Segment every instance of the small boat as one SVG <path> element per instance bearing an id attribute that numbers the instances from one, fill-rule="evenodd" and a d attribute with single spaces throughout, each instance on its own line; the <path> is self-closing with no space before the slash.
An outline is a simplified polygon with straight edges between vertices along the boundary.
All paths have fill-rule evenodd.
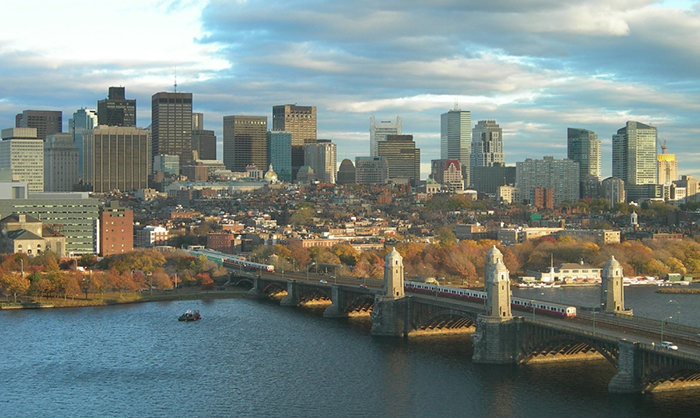
<path id="1" fill-rule="evenodd" d="M 196 321 L 201 319 L 202 318 L 198 310 L 188 310 L 178 318 L 178 321 Z"/>

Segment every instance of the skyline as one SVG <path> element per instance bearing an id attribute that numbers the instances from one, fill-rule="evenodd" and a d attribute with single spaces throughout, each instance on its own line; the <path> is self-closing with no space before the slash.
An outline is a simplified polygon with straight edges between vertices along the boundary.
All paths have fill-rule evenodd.
<path id="1" fill-rule="evenodd" d="M 660 141 L 666 140 L 669 152 L 678 156 L 678 173 L 700 177 L 700 155 L 693 146 L 700 135 L 697 73 L 700 68 L 700 46 L 687 41 L 700 35 L 700 10 L 697 2 L 630 0 L 609 1 L 593 0 L 564 4 L 551 0 L 529 2 L 415 1 L 373 3 L 362 1 L 348 5 L 319 1 L 286 2 L 182 0 L 141 2 L 125 0 L 117 4 L 91 4 L 75 0 L 58 3 L 32 0 L 7 6 L 5 23 L 0 31 L 0 128 L 14 127 L 14 115 L 25 110 L 62 110 L 64 131 L 73 112 L 82 107 L 95 108 L 111 86 L 125 86 L 127 98 L 137 100 L 137 122 L 141 128 L 151 123 L 150 97 L 157 92 L 172 91 L 176 77 L 179 92 L 193 93 L 194 111 L 205 113 L 205 129 L 215 130 L 220 145 L 223 138 L 223 115 L 250 115 L 271 116 L 272 106 L 291 103 L 318 108 L 318 138 L 336 142 L 339 160 L 369 155 L 369 119 L 392 120 L 401 115 L 404 133 L 413 135 L 422 155 L 421 179 L 430 172 L 430 160 L 440 158 L 440 116 L 456 106 L 471 113 L 472 127 L 480 120 L 495 119 L 503 129 L 505 164 L 550 155 L 558 159 L 566 157 L 567 127 L 594 130 L 601 141 L 602 178 L 611 176 L 612 136 L 630 120 L 657 126 Z"/>

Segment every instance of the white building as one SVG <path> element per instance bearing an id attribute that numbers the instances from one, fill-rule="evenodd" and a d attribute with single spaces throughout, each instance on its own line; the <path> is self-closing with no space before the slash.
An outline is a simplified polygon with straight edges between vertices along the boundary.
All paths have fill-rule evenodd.
<path id="1" fill-rule="evenodd" d="M 44 141 L 37 138 L 37 128 L 10 128 L 2 130 L 2 141 L 0 141 L 0 170 L 6 170 L 10 171 L 14 181 L 26 182 L 30 193 L 44 191 Z"/>
<path id="2" fill-rule="evenodd" d="M 370 119 L 370 156 L 374 157 L 378 157 L 378 142 L 386 141 L 387 135 L 402 135 L 402 120 L 400 116 L 397 116 L 396 121 L 376 121 L 373 115 Z"/>
<path id="3" fill-rule="evenodd" d="M 317 140 L 316 143 L 305 144 L 305 164 L 313 169 L 316 179 L 324 183 L 334 184 L 337 171 L 336 164 L 336 144 L 328 140 Z"/>

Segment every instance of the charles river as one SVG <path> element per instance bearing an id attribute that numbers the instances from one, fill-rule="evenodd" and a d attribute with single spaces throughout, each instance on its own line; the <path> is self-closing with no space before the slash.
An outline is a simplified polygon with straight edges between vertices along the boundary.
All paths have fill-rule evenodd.
<path id="1" fill-rule="evenodd" d="M 330 320 L 301 309 L 279 307 L 269 302 L 244 299 L 224 299 L 205 301 L 175 301 L 90 308 L 0 311 L 0 339 L 3 349 L 0 358 L 0 417 L 495 417 L 551 418 L 700 417 L 700 391 L 673 392 L 639 395 L 609 395 L 606 387 L 615 370 L 605 362 L 496 366 L 471 363 L 472 346 L 468 334 L 403 339 L 370 338 L 368 320 Z M 672 295 L 655 293 L 656 287 L 627 287 L 626 304 L 636 315 L 675 321 L 680 310 L 680 323 L 700 327 L 700 295 Z M 593 307 L 600 288 L 516 289 L 513 294 Z M 189 323 L 176 320 L 188 308 L 200 309 L 204 320 Z"/>

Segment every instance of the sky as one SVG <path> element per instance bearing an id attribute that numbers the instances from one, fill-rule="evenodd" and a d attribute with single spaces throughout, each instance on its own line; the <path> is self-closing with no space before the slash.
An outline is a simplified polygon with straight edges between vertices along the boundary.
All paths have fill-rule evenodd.
<path id="1" fill-rule="evenodd" d="M 292 103 L 317 106 L 318 138 L 336 141 L 338 160 L 369 154 L 369 117 L 387 121 L 401 115 L 404 134 L 412 134 L 421 152 L 422 178 L 428 177 L 431 159 L 440 158 L 440 115 L 456 107 L 471 112 L 472 123 L 493 118 L 502 126 L 506 165 L 547 155 L 566 158 L 566 127 L 590 129 L 601 139 L 602 177 L 611 176 L 611 136 L 629 120 L 657 126 L 659 138 L 677 158 L 679 173 L 700 177 L 700 2 L 682 0 L 430 0 L 338 1 L 320 0 L 181 0 L 59 1 L 28 0 L 3 4 L 0 31 L 0 128 L 14 127 L 14 116 L 26 109 L 63 111 L 64 127 L 78 108 L 96 108 L 97 101 L 106 98 L 109 86 L 125 86 L 127 98 L 137 100 L 137 124 L 142 127 L 150 125 L 150 96 L 159 91 L 173 91 L 175 79 L 178 91 L 193 93 L 194 111 L 204 113 L 205 128 L 214 130 L 221 142 L 223 115 L 266 115 L 271 128 L 271 106 Z"/>

